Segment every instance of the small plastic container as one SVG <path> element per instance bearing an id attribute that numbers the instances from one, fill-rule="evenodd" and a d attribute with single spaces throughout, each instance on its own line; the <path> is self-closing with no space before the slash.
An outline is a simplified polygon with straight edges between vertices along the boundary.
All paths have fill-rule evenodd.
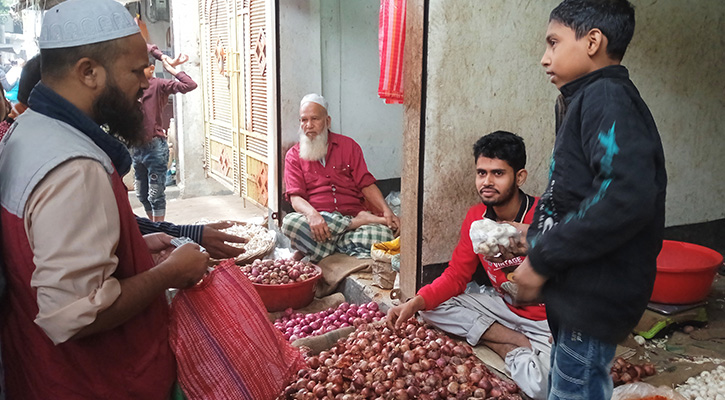
<path id="1" fill-rule="evenodd" d="M 318 281 L 322 276 L 322 272 L 319 266 L 315 265 L 315 276 L 304 281 L 285 284 L 262 284 L 252 283 L 261 298 L 268 312 L 282 311 L 288 308 L 297 309 L 307 306 L 314 300 L 316 286 Z"/>
<path id="2" fill-rule="evenodd" d="M 657 259 L 657 273 L 653 291 L 650 301 L 665 304 L 690 304 L 705 300 L 710 290 L 717 270 L 723 261 L 723 255 L 707 247 L 685 242 L 665 240 L 661 251 Z"/>

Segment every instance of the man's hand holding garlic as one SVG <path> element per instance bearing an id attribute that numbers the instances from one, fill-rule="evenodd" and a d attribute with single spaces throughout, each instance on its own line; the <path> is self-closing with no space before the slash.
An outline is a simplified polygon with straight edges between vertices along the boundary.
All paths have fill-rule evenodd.
<path id="1" fill-rule="evenodd" d="M 474 252 L 484 255 L 487 259 L 493 262 L 501 262 L 519 256 L 524 256 L 528 250 L 528 246 L 526 242 L 526 233 L 528 229 L 528 224 L 524 224 L 513 222 L 498 223 L 489 219 L 483 219 L 472 223 L 470 230 L 470 235 L 473 245 Z"/>

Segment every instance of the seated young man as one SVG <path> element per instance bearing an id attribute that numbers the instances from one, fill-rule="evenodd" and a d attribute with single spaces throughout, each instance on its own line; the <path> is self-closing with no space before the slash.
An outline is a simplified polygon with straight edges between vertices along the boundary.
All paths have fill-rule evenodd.
<path id="1" fill-rule="evenodd" d="M 360 147 L 352 138 L 329 131 L 331 119 L 327 112 L 328 102 L 320 95 L 310 94 L 302 99 L 300 106 L 300 141 L 286 153 L 284 175 L 285 195 L 295 211 L 285 216 L 282 227 L 283 233 L 290 238 L 293 246 L 298 252 L 295 257 L 300 259 L 306 254 L 314 263 L 333 253 L 338 252 L 361 258 L 370 256 L 370 249 L 373 244 L 392 240 L 398 230 L 400 222 L 385 201 L 373 175 L 368 170 Z M 376 216 L 366 208 L 365 202 L 382 213 Z"/>
<path id="2" fill-rule="evenodd" d="M 459 242 L 444 273 L 430 284 L 425 286 L 408 302 L 392 308 L 388 313 L 388 324 L 400 325 L 419 311 L 425 321 L 451 334 L 463 337 L 472 345 L 485 344 L 504 359 L 507 370 L 524 393 L 535 399 L 545 399 L 549 372 L 550 336 L 544 304 L 522 305 L 512 304 L 512 298 L 500 286 L 509 280 L 506 273 L 522 262 L 523 257 L 519 256 L 505 260 L 492 260 L 474 252 L 472 241 L 469 233 L 472 222 L 488 218 L 497 222 L 508 222 L 525 231 L 531 222 L 538 199 L 524 193 L 519 187 L 525 182 L 527 175 L 525 146 L 522 138 L 510 132 L 496 131 L 480 138 L 473 147 L 476 164 L 476 188 L 483 202 L 470 208 L 462 225 Z M 469 283 L 481 264 L 493 287 L 481 287 Z"/>

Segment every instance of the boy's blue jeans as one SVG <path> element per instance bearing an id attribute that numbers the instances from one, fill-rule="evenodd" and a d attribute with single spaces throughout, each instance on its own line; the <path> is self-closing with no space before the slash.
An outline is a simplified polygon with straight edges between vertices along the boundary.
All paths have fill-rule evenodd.
<path id="1" fill-rule="evenodd" d="M 551 367 L 549 375 L 549 391 L 548 400 L 570 399 L 593 400 L 609 400 L 613 392 L 613 383 L 610 373 L 611 364 L 615 354 L 616 345 L 602 342 L 579 331 L 564 327 L 559 325 L 551 351 Z"/>
<path id="2" fill-rule="evenodd" d="M 131 153 L 135 175 L 135 188 L 136 194 L 139 200 L 143 205 L 146 212 L 155 217 L 165 216 L 166 202 L 165 194 L 166 182 L 166 175 L 169 157 L 169 148 L 166 138 L 155 137 L 148 143 L 141 146 L 132 148 Z"/>

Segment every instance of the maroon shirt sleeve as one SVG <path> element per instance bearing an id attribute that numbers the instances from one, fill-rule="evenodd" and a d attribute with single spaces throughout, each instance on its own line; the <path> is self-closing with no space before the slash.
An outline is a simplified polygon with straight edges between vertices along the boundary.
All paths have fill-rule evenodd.
<path id="1" fill-rule="evenodd" d="M 285 157 L 284 183 L 285 185 L 285 197 L 288 202 L 291 195 L 298 195 L 306 199 L 308 198 L 307 189 L 302 168 L 300 163 L 299 150 L 298 144 L 289 149 Z"/>
<path id="2" fill-rule="evenodd" d="M 197 84 L 189 75 L 182 71 L 177 73 L 178 74 L 174 77 L 178 80 L 166 80 L 166 79 L 162 81 L 162 90 L 165 94 L 186 93 L 191 91 L 197 88 Z"/>
<path id="3" fill-rule="evenodd" d="M 470 208 L 461 227 L 459 242 L 455 248 L 448 266 L 440 277 L 436 278 L 432 283 L 421 288 L 418 293 L 425 301 L 427 311 L 435 308 L 443 302 L 464 292 L 467 285 L 471 280 L 480 262 L 479 256 L 473 251 L 472 242 L 470 238 L 470 226 L 476 219 L 480 219 L 485 210 L 485 206 L 481 205 L 477 205 Z"/>
<path id="4" fill-rule="evenodd" d="M 147 52 L 152 55 L 152 56 L 158 60 L 162 60 L 162 56 L 164 55 L 159 49 L 157 45 L 147 43 Z"/>

